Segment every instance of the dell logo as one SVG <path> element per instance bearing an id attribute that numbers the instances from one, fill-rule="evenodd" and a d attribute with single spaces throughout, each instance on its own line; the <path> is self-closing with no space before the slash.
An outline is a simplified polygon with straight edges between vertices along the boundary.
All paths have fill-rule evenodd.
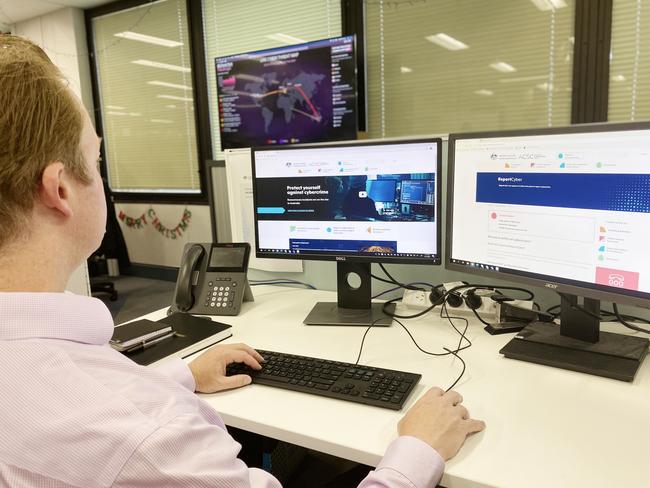
<path id="1" fill-rule="evenodd" d="M 554 289 L 554 290 L 558 288 L 558 285 L 556 284 L 550 283 L 546 283 L 544 286 L 547 288 Z"/>
<path id="2" fill-rule="evenodd" d="M 336 261 L 346 261 L 346 257 L 342 256 L 336 256 Z"/>

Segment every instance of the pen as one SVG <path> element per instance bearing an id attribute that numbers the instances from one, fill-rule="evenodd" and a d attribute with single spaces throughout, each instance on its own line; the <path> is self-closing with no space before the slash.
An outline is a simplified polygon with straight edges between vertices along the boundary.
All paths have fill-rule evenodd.
<path id="1" fill-rule="evenodd" d="M 176 332 L 172 331 L 171 332 L 146 342 L 141 343 L 125 351 L 129 353 L 134 352 L 145 349 L 163 340 L 174 336 Z"/>

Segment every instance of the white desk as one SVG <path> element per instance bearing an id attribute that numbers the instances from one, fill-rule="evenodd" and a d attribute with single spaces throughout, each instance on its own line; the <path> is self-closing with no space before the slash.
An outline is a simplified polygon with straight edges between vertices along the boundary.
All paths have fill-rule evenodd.
<path id="1" fill-rule="evenodd" d="M 463 395 L 472 416 L 487 421 L 487 430 L 470 438 L 456 457 L 448 463 L 442 484 L 448 488 L 489 486 L 527 488 L 596 487 L 640 487 L 649 485 L 648 442 L 650 435 L 650 361 L 645 361 L 632 384 L 503 358 L 498 351 L 513 335 L 489 336 L 477 322 L 471 323 L 467 335 L 474 345 L 461 353 L 467 365 L 465 375 L 455 389 Z M 404 413 L 259 385 L 252 385 L 241 389 L 203 396 L 223 417 L 226 424 L 369 465 L 376 465 L 390 442 L 396 437 L 396 424 Z M 355 363 L 365 328 L 303 326 L 302 321 L 316 301 L 335 301 L 335 293 L 267 286 L 254 288 L 255 303 L 245 303 L 240 316 L 215 319 L 233 325 L 233 337 L 226 342 L 244 342 L 254 347 Z M 366 338 L 360 363 L 421 373 L 423 377 L 414 394 L 409 398 L 404 411 L 430 386 L 450 386 L 460 372 L 461 364 L 453 357 L 434 358 L 419 352 L 403 329 L 395 323 L 391 327 L 371 329 Z M 442 347 L 455 348 L 459 337 L 446 320 L 440 319 L 437 311 L 421 319 L 403 321 L 422 347 L 431 351 L 442 352 Z M 154 320 L 163 317 L 163 310 L 145 316 Z M 612 325 L 607 329 L 621 331 L 621 326 Z"/>

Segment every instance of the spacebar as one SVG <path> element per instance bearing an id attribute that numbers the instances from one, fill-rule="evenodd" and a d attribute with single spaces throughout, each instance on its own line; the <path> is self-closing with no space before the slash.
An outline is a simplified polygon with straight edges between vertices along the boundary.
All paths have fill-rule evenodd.
<path id="1" fill-rule="evenodd" d="M 253 376 L 254 381 L 255 380 L 260 380 L 272 381 L 282 383 L 288 383 L 290 380 L 290 378 L 264 374 L 262 373 L 258 373 Z"/>

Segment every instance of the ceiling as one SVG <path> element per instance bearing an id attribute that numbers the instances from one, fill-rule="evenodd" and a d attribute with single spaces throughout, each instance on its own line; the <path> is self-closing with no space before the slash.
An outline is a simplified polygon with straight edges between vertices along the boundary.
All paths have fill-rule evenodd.
<path id="1" fill-rule="evenodd" d="M 108 3 L 113 0 L 0 0 L 0 27 L 5 26 L 5 27 L 21 21 L 29 19 L 66 7 L 75 7 L 84 9 L 94 7 Z"/>

